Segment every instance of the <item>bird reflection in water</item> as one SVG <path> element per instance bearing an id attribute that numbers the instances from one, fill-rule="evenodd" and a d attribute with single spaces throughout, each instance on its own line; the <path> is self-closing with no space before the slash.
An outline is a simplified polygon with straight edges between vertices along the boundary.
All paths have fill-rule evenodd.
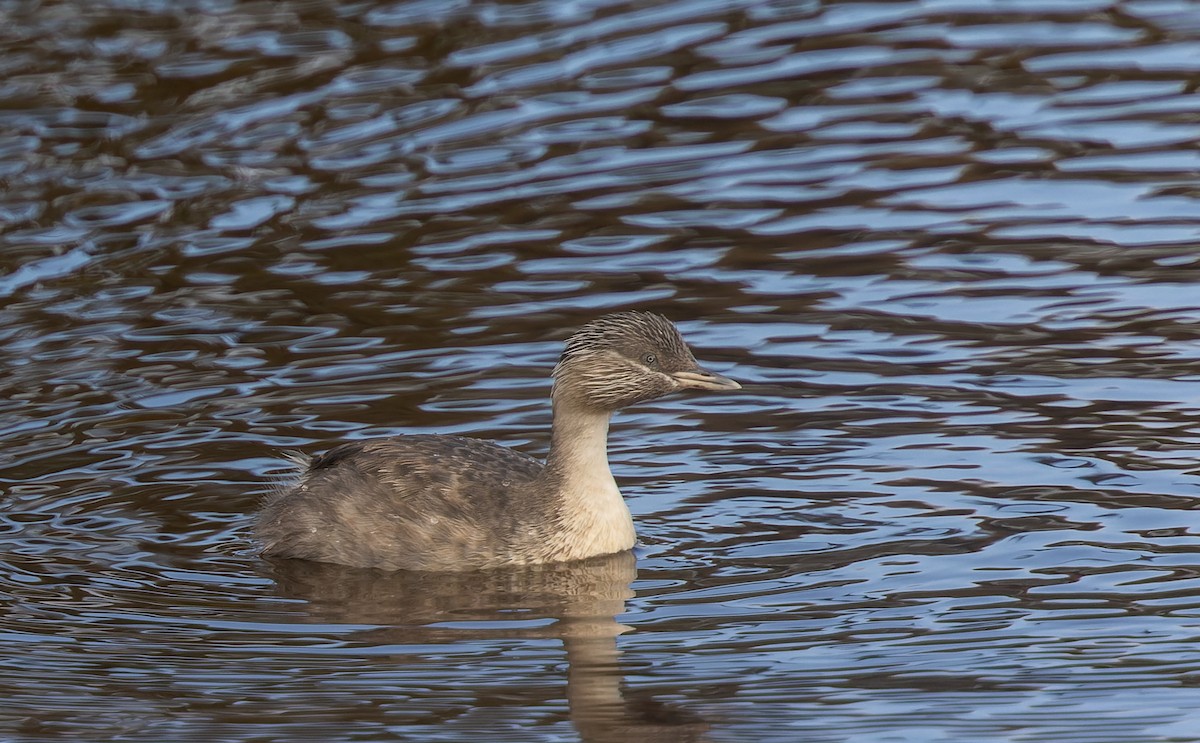
<path id="1" fill-rule="evenodd" d="M 358 641 L 385 644 L 430 644 L 506 638 L 528 639 L 555 638 L 562 641 L 566 654 L 566 694 L 570 717 L 584 742 L 599 743 L 651 740 L 662 743 L 706 740 L 707 723 L 684 710 L 629 693 L 623 686 L 616 637 L 630 628 L 617 622 L 626 600 L 634 596 L 631 585 L 636 576 L 635 558 L 630 551 L 583 561 L 468 573 L 387 572 L 300 560 L 269 560 L 265 566 L 283 597 L 305 600 L 306 618 L 314 622 L 381 625 L 352 635 Z M 483 622 L 504 622 L 504 628 L 479 628 Z M 522 627 L 513 629 L 513 616 L 520 616 Z"/>

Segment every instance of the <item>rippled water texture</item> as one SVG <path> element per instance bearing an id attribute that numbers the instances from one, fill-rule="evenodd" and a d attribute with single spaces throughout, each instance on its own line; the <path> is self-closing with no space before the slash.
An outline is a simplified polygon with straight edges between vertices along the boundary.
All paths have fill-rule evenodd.
<path id="1" fill-rule="evenodd" d="M 1200 537 L 1197 411 L 1200 406 L 1200 4 L 1173 0 L 943 0 L 884 2 L 363 1 L 0 0 L 0 739 L 16 741 L 546 741 L 1087 742 L 1200 741 Z M 434 577 L 262 562 L 248 543 L 251 514 L 285 472 L 281 451 L 321 452 L 338 441 L 406 432 L 453 432 L 491 438 L 538 456 L 547 450 L 549 370 L 567 333 L 594 315 L 629 307 L 674 317 L 703 360 L 746 385 L 739 393 L 666 399 L 617 416 L 610 457 L 643 539 L 637 555 L 523 573 Z"/>

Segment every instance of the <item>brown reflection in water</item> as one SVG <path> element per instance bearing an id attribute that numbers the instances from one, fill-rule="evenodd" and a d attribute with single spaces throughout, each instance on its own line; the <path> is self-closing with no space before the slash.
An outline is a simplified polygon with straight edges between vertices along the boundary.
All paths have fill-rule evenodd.
<path id="1" fill-rule="evenodd" d="M 571 720 L 584 742 L 595 743 L 654 740 L 666 743 L 705 740 L 709 725 L 689 711 L 632 694 L 624 688 L 616 637 L 630 628 L 615 620 L 633 594 L 630 586 L 636 575 L 636 560 L 630 552 L 575 563 L 545 565 L 522 569 L 455 573 L 386 572 L 296 560 L 270 560 L 266 568 L 282 597 L 305 600 L 308 618 L 320 622 L 387 625 L 347 635 L 350 639 L 373 644 L 451 643 L 501 637 L 535 639 L 561 639 L 566 653 L 566 696 Z M 503 622 L 511 624 L 516 620 L 530 626 L 521 628 L 483 629 L 456 623 Z M 553 619 L 551 624 L 538 624 L 539 619 Z"/>

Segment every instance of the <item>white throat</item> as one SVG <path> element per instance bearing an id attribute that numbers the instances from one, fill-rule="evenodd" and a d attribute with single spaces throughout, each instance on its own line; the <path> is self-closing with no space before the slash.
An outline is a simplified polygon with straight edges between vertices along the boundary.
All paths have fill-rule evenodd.
<path id="1" fill-rule="evenodd" d="M 555 401 L 553 436 L 546 469 L 556 479 L 561 501 L 561 549 L 569 555 L 566 559 L 580 559 L 597 555 L 617 553 L 632 548 L 636 539 L 632 517 L 612 475 L 607 458 L 607 435 L 611 414 L 562 403 Z"/>

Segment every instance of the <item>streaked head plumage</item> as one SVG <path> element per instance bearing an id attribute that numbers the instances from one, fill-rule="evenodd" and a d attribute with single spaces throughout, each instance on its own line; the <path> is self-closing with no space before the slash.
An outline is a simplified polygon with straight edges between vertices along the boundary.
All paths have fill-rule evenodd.
<path id="1" fill-rule="evenodd" d="M 563 353 L 554 371 L 554 400 L 568 401 L 588 407 L 612 411 L 687 388 L 704 389 L 737 389 L 737 383 L 700 368 L 690 349 L 673 323 L 663 316 L 649 312 L 627 311 L 603 316 L 584 325 L 568 339 Z"/>

